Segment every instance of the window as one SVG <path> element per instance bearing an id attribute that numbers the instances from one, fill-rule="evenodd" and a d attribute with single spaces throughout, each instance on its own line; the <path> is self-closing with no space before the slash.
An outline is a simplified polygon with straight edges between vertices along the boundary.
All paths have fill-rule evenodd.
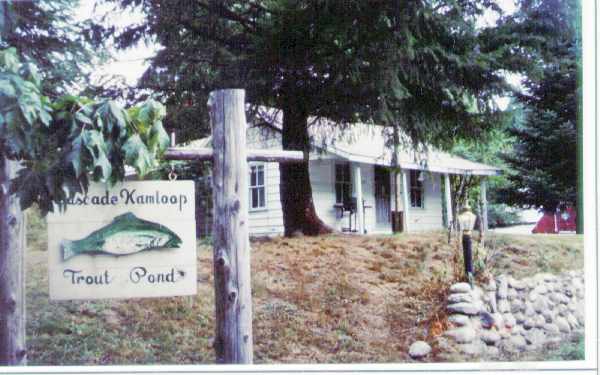
<path id="1" fill-rule="evenodd" d="M 351 197 L 351 187 L 350 164 L 346 163 L 335 164 L 335 185 L 336 203 L 340 204 L 344 204 L 344 202 L 349 202 Z"/>
<path id="2" fill-rule="evenodd" d="M 264 209 L 266 208 L 265 191 L 265 169 L 264 164 L 255 164 L 250 166 L 249 200 L 250 206 L 250 210 Z"/>
<path id="3" fill-rule="evenodd" d="M 424 208 L 423 195 L 423 172 L 419 171 L 411 170 L 410 173 L 410 191 L 411 207 L 420 208 Z"/>

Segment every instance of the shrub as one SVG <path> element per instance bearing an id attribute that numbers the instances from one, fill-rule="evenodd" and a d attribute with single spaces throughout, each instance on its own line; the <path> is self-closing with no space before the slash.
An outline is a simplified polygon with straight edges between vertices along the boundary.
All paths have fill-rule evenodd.
<path id="1" fill-rule="evenodd" d="M 522 220 L 519 215 L 517 210 L 504 204 L 491 204 L 488 208 L 488 219 L 489 227 L 493 228 L 496 227 L 503 227 L 512 225 L 523 224 Z"/>

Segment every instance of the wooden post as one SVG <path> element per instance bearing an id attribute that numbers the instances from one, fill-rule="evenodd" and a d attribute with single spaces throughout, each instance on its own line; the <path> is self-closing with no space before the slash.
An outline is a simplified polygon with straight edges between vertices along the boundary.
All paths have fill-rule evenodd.
<path id="1" fill-rule="evenodd" d="M 215 347 L 217 363 L 230 363 L 249 364 L 253 362 L 252 311 L 250 267 L 250 253 L 248 223 L 248 186 L 246 146 L 246 126 L 244 102 L 245 90 L 232 89 L 211 92 L 208 104 L 212 126 L 213 160 L 213 197 L 214 207 L 213 242 L 215 283 L 216 328 Z"/>
<path id="2" fill-rule="evenodd" d="M 404 230 L 407 234 L 410 230 L 410 195 L 408 187 L 408 181 L 409 177 L 408 174 L 408 170 L 402 170 L 402 191 L 403 199 L 404 221 Z"/>
<path id="3" fill-rule="evenodd" d="M 18 198 L 9 192 L 10 180 L 15 177 L 19 167 L 18 163 L 10 161 L 0 155 L 0 365 L 26 365 L 25 326 L 25 264 L 24 260 L 25 246 L 25 219 Z"/>
<path id="4" fill-rule="evenodd" d="M 357 202 L 356 205 L 357 232 L 360 234 L 365 234 L 364 222 L 363 199 L 361 173 L 360 163 L 355 163 L 354 168 L 354 174 L 353 172 L 354 181 L 355 197 Z"/>
<path id="5" fill-rule="evenodd" d="M 453 219 L 452 214 L 452 208 L 451 189 L 450 178 L 448 173 L 444 173 L 444 188 L 446 204 L 446 209 L 447 225 L 450 229 L 452 226 Z"/>
<path id="6" fill-rule="evenodd" d="M 304 161 L 304 154 L 300 151 L 268 150 L 246 150 L 246 127 L 244 97 L 244 90 L 220 90 L 211 93 L 208 104 L 212 127 L 212 148 L 200 148 L 190 149 L 170 147 L 165 154 L 166 160 L 207 160 L 213 162 L 212 178 L 213 200 L 213 249 L 215 284 L 216 334 L 214 345 L 217 363 L 231 363 L 250 364 L 253 360 L 252 315 L 249 231 L 248 226 L 248 175 L 247 160 L 252 160 L 285 163 L 296 163 Z"/>
<path id="7" fill-rule="evenodd" d="M 487 190 L 487 181 L 485 177 L 482 177 L 480 184 L 480 195 L 482 210 L 481 214 L 482 214 L 481 220 L 482 222 L 482 228 L 484 232 L 488 230 L 488 213 Z"/>

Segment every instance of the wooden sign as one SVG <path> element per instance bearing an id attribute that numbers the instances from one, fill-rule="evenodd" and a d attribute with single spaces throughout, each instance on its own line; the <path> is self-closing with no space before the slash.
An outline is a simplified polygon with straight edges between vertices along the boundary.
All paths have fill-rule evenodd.
<path id="1" fill-rule="evenodd" d="M 56 212 L 48 216 L 48 237 L 50 298 L 56 300 L 178 296 L 196 294 L 197 286 L 194 185 L 193 181 L 138 181 L 122 183 L 109 188 L 104 184 L 91 185 L 86 195 L 78 195 L 69 201 L 64 212 Z"/>

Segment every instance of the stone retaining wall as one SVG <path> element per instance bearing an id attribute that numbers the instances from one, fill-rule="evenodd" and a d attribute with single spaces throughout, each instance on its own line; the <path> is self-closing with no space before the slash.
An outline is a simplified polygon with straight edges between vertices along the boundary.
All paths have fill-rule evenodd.
<path id="1" fill-rule="evenodd" d="M 569 271 L 559 275 L 541 274 L 519 280 L 507 275 L 501 275 L 488 281 L 485 285 L 472 287 L 466 283 L 459 283 L 451 286 L 448 298 L 449 328 L 438 340 L 437 345 L 444 352 L 457 352 L 462 354 L 485 357 L 492 359 L 524 351 L 539 349 L 546 343 L 561 341 L 573 333 L 584 332 L 584 282 L 583 271 Z"/>

